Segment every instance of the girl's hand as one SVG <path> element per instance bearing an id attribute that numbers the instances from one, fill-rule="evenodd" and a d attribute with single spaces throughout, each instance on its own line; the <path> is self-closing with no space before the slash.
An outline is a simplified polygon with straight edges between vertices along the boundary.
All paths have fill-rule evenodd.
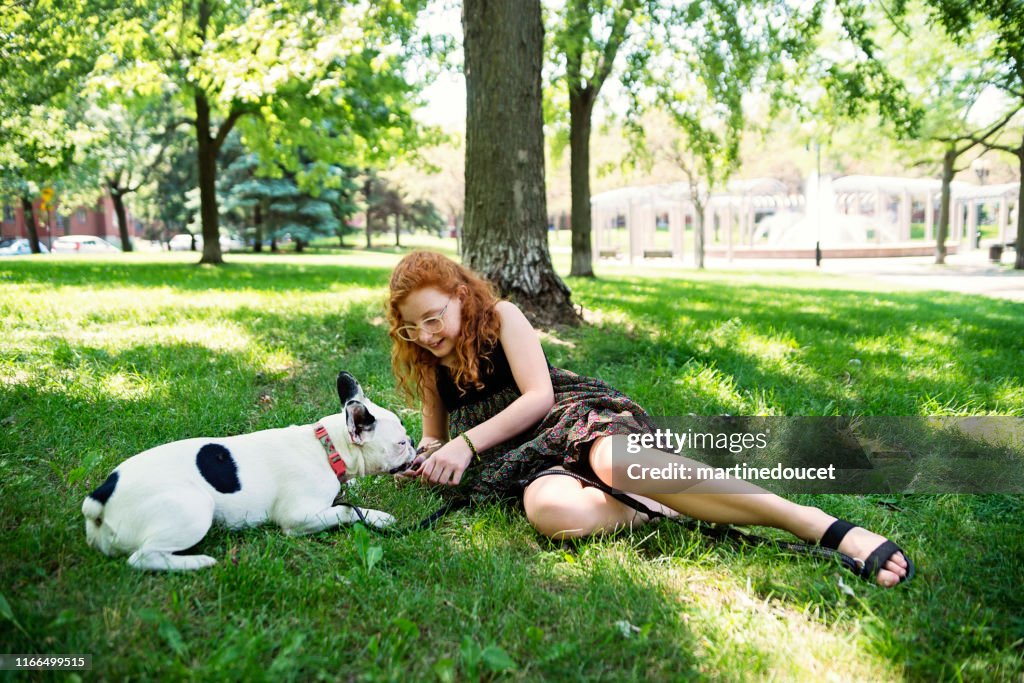
<path id="1" fill-rule="evenodd" d="M 473 455 L 468 446 L 463 439 L 454 439 L 432 453 L 420 466 L 416 474 L 433 484 L 456 485 L 460 483 L 462 475 L 472 460 Z"/>
<path id="2" fill-rule="evenodd" d="M 443 442 L 432 438 L 425 438 L 420 443 L 416 451 L 415 458 L 408 468 L 395 476 L 398 478 L 412 479 L 420 476 L 422 465 L 431 454 L 439 448 L 444 445 Z"/>

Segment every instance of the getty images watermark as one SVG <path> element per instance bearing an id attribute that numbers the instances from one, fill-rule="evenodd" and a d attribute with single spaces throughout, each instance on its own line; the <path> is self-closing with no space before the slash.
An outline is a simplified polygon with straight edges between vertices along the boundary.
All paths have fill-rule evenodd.
<path id="1" fill-rule="evenodd" d="M 612 438 L 613 487 L 638 493 L 715 492 L 756 493 L 762 490 L 778 493 L 1024 493 L 1024 418 L 1012 417 L 652 417 L 642 431 Z"/>
<path id="2" fill-rule="evenodd" d="M 627 463 L 626 468 L 626 477 L 635 481 L 674 481 L 684 484 L 706 481 L 741 480 L 751 482 L 763 480 L 775 481 L 818 480 L 836 481 L 837 477 L 835 463 L 814 467 L 789 467 L 777 462 L 773 467 L 763 466 L 752 466 L 745 462 L 723 467 L 716 467 L 698 463 L 692 459 L 686 458 L 676 462 L 654 465 L 646 465 L 640 462 Z M 769 443 L 770 431 L 751 433 L 696 432 L 691 429 L 681 433 L 666 428 L 647 433 L 627 435 L 626 440 L 626 454 L 637 455 L 647 450 L 679 454 L 685 451 L 708 449 L 725 450 L 732 454 L 740 454 L 753 450 L 767 450 Z"/>

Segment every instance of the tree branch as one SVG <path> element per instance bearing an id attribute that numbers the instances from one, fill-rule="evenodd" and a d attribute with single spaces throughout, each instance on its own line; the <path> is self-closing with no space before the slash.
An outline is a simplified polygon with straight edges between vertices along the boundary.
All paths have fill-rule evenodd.
<path id="1" fill-rule="evenodd" d="M 615 15 L 613 26 L 599 63 L 596 69 L 592 83 L 595 93 L 600 90 L 604 82 L 610 74 L 618 51 L 626 36 L 626 30 L 636 8 L 636 0 L 624 0 L 621 6 Z"/>
<path id="2" fill-rule="evenodd" d="M 575 35 L 583 23 L 580 17 L 585 16 L 589 19 L 586 0 L 574 0 L 566 9 L 567 13 L 566 40 L 564 47 L 566 58 L 566 76 L 570 92 L 583 90 L 582 79 L 582 56 L 584 49 L 583 45 L 578 43 L 574 39 Z"/>
<path id="3" fill-rule="evenodd" d="M 212 142 L 214 153 L 218 151 L 233 127 L 240 117 L 247 114 L 255 114 L 257 110 L 246 107 L 233 107 L 228 116 L 222 124 Z"/>

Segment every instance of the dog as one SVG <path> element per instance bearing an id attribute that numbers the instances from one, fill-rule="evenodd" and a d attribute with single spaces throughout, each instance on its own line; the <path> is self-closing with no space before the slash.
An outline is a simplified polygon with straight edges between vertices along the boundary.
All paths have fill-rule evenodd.
<path id="1" fill-rule="evenodd" d="M 193 438 L 157 446 L 125 460 L 82 503 L 87 543 L 108 556 L 128 554 L 128 565 L 141 570 L 196 570 L 214 565 L 216 560 L 210 556 L 179 554 L 200 542 L 215 521 L 232 529 L 248 528 L 271 520 L 290 535 L 308 534 L 360 520 L 355 508 L 332 505 L 343 483 L 352 478 L 384 472 L 397 473 L 407 469 L 415 457 L 415 449 L 398 416 L 366 399 L 358 382 L 351 374 L 342 371 L 336 381 L 342 412 L 324 418 L 314 425 L 293 426 L 222 438 Z M 361 510 L 366 522 L 380 528 L 394 522 L 393 516 L 377 510 Z"/>

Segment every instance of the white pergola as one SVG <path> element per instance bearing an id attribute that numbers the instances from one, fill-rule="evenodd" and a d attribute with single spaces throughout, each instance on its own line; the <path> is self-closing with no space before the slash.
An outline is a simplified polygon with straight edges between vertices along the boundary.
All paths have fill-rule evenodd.
<path id="1" fill-rule="evenodd" d="M 977 231 L 978 206 L 993 204 L 997 205 L 996 216 L 999 243 L 1006 243 L 1014 240 L 1016 233 L 1015 217 L 1019 209 L 1020 182 L 995 185 L 966 185 L 953 194 L 952 224 L 959 222 L 956 234 L 963 234 L 965 214 L 967 234 L 972 236 Z"/>
<path id="2" fill-rule="evenodd" d="M 689 187 L 685 182 L 622 188 L 594 195 L 591 200 L 595 248 L 600 258 L 628 258 L 631 263 L 639 259 L 659 257 L 682 260 L 684 253 L 684 233 L 687 226 L 696 223 L 696 209 L 689 197 Z M 771 178 L 756 178 L 730 182 L 726 192 L 712 195 L 705 206 L 705 225 L 708 232 L 717 224 L 730 253 L 735 243 L 753 243 L 757 212 L 800 205 L 802 198 L 791 196 L 782 182 Z M 668 216 L 668 240 L 660 244 L 656 238 L 658 216 Z"/>
<path id="3" fill-rule="evenodd" d="M 892 241 L 910 241 L 913 208 L 916 202 L 922 203 L 924 210 L 925 239 L 934 240 L 936 235 L 941 187 L 941 180 L 852 175 L 832 180 L 832 188 L 835 194 L 837 211 L 849 215 L 870 215 L 874 217 L 876 242 L 883 242 L 883 236 L 888 234 Z M 1008 241 L 1011 204 L 1016 205 L 1020 183 L 988 186 L 953 181 L 950 186 L 951 196 L 949 241 L 962 243 L 964 249 L 974 249 L 974 240 L 965 238 L 976 233 L 977 227 L 978 206 L 997 202 L 1000 242 Z"/>
<path id="4" fill-rule="evenodd" d="M 593 233 L 598 258 L 627 258 L 630 263 L 649 258 L 683 259 L 685 230 L 696 223 L 696 209 L 689 197 L 689 185 L 679 182 L 666 184 L 622 188 L 594 195 L 591 200 Z M 824 181 L 829 191 L 815 199 L 815 206 L 824 208 L 835 226 L 840 226 L 839 215 L 858 217 L 859 238 L 856 231 L 845 237 L 849 244 L 903 244 L 911 241 L 914 214 L 923 210 L 924 240 L 935 240 L 942 182 L 934 179 L 852 175 Z M 718 234 L 719 244 L 731 258 L 734 247 L 753 247 L 758 239 L 757 214 L 805 212 L 812 197 L 789 194 L 784 183 L 772 178 L 757 178 L 730 182 L 725 192 L 712 195 L 705 206 L 704 225 L 709 246 L 712 234 Z M 976 234 L 979 205 L 997 205 L 998 240 L 1004 243 L 1013 240 L 1015 214 L 1019 200 L 1019 183 L 986 186 L 954 181 L 951 185 L 951 214 L 948 241 L 965 249 L 974 249 L 975 241 L 965 237 Z M 816 217 L 820 227 L 823 216 Z"/>

